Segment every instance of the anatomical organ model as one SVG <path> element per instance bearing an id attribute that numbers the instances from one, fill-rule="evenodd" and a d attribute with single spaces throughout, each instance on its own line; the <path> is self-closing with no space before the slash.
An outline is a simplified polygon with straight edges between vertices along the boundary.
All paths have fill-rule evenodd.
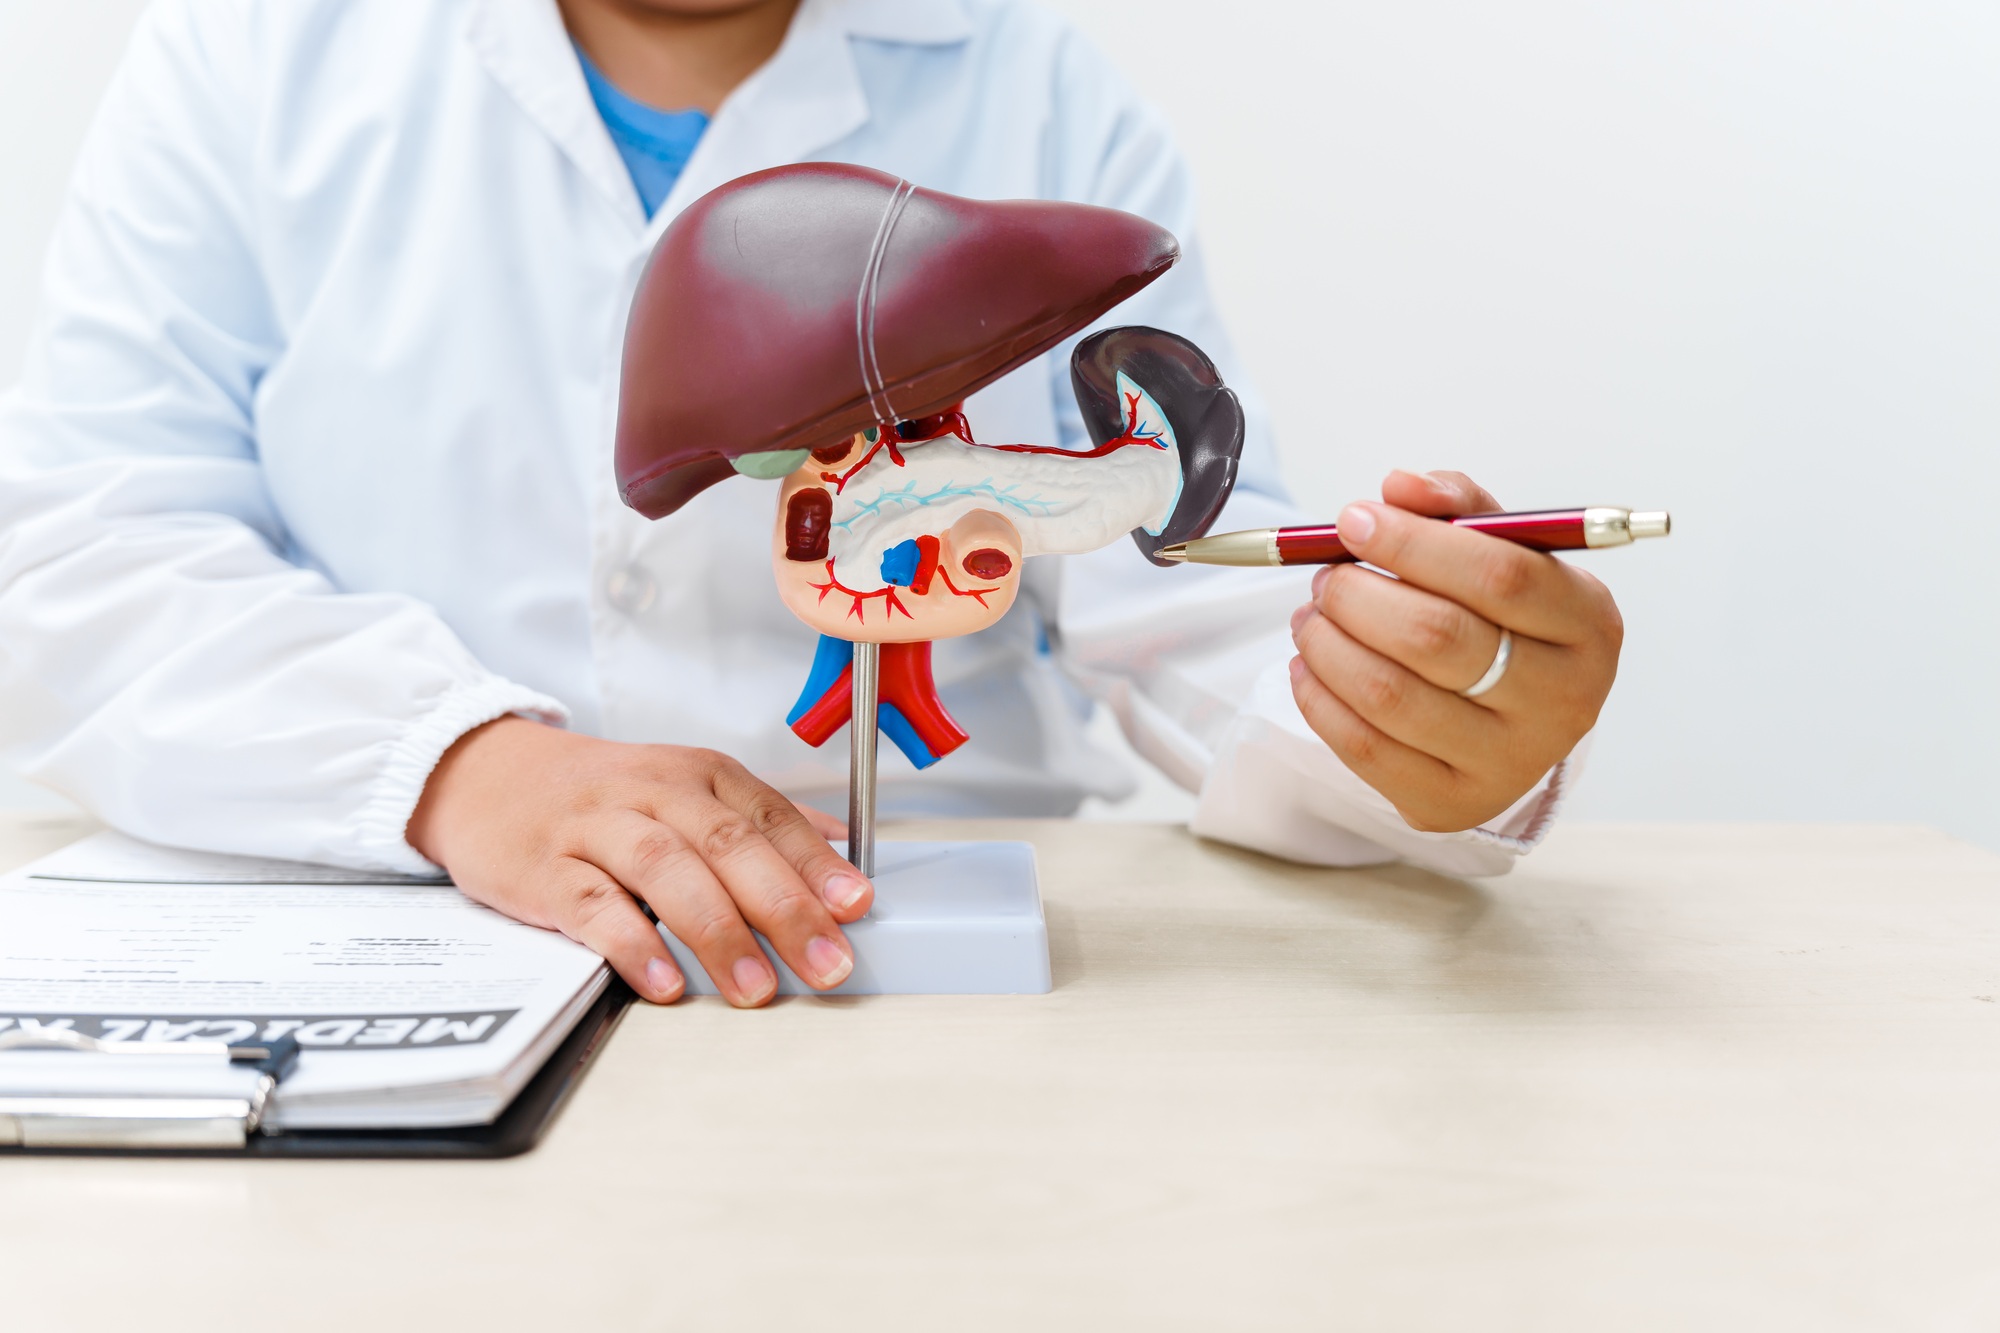
<path id="1" fill-rule="evenodd" d="M 1173 237 L 1145 220 L 1109 209 L 1042 201 L 977 202 L 925 190 L 883 173 L 841 164 L 806 164 L 744 176 L 697 201 L 664 233 L 638 292 L 628 333 L 616 462 L 622 495 L 649 518 L 669 515 L 706 487 L 738 473 L 780 482 L 771 550 L 777 586 L 788 608 L 822 635 L 804 690 L 787 722 L 816 746 L 877 699 L 853 688 L 857 644 L 879 680 L 879 727 L 920 768 L 935 762 L 967 739 L 935 695 L 929 643 L 989 627 L 1013 605 L 1026 557 L 1093 551 L 1129 532 L 1149 559 L 1161 545 L 1200 536 L 1216 518 L 1233 482 L 1243 434 L 1240 408 L 1205 356 L 1182 338 L 1146 327 L 1112 328 L 1082 341 L 1071 360 L 1071 380 L 1094 448 L 980 440 L 962 409 L 968 395 L 1058 344 L 1166 271 L 1179 255 Z"/>

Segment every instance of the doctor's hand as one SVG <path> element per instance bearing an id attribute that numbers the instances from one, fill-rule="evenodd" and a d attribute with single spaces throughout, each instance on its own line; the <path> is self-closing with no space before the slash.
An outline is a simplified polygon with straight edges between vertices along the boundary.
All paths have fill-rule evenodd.
<path id="1" fill-rule="evenodd" d="M 794 973 L 818 989 L 836 986 L 853 971 L 852 951 L 839 925 L 860 919 L 872 902 L 872 887 L 822 836 L 835 821 L 817 811 L 807 814 L 728 756 L 704 749 L 609 742 L 511 716 L 474 729 L 446 752 L 427 782 L 406 834 L 417 851 L 446 868 L 465 894 L 525 923 L 557 930 L 598 953 L 644 998 L 663 1004 L 681 996 L 685 981 L 640 903 L 693 952 L 725 998 L 742 1008 L 764 1004 L 776 993 L 777 977 L 751 934 L 760 930 Z"/>
<path id="2" fill-rule="evenodd" d="M 1495 818 L 1527 793 L 1593 726 L 1615 677 L 1623 624 L 1611 594 L 1599 581 L 1551 556 L 1434 519 L 1501 509 L 1493 497 L 1460 472 L 1397 473 L 1383 485 L 1384 502 L 1351 504 L 1338 516 L 1339 537 L 1352 553 L 1396 578 L 1353 564 L 1327 566 L 1315 577 L 1312 600 L 1291 621 L 1298 656 L 1290 663 L 1294 696 L 1307 723 L 1352 770 L 1390 800 L 1413 829 L 1438 832 L 1465 830 Z M 1510 659 L 1498 683 L 1472 700 L 1458 693 L 1480 681 L 1497 659 L 1503 627 L 1513 634 Z"/>

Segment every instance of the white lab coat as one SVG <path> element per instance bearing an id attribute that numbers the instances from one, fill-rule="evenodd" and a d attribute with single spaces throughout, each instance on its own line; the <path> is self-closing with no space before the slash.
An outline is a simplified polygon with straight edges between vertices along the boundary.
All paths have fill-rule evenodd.
<path id="1" fill-rule="evenodd" d="M 56 235 L 25 379 L 0 408 L 0 742 L 13 765 L 129 832 L 165 843 L 408 871 L 427 869 L 403 831 L 430 768 L 457 735 L 513 711 L 610 737 L 711 746 L 735 755 L 794 796 L 841 807 L 845 747 L 807 748 L 782 723 L 810 661 L 814 636 L 780 606 L 768 568 L 775 485 L 735 478 L 658 524 L 620 505 L 610 465 L 624 313 L 654 239 L 688 201 L 746 171 L 804 159 L 852 160 L 963 196 L 1077 199 L 1143 213 L 1181 236 L 1188 256 L 1170 276 L 1110 316 L 1184 332 L 1246 388 L 1206 290 L 1187 173 L 1161 121 L 1101 56 L 1050 14 L 1002 0 L 806 0 L 779 53 L 730 97 L 651 225 L 593 105 L 552 0 L 163 0 L 144 17 L 89 139 Z M 883 804 L 891 812 L 1067 813 L 1087 795 L 1128 791 L 1131 777 L 1083 737 L 1090 694 L 1109 705 L 1140 752 L 1199 795 L 1197 832 L 1312 863 L 1354 864 L 1400 857 L 1451 873 L 1498 873 L 1542 834 L 1568 777 L 1561 768 L 1492 827 L 1449 836 L 1417 834 L 1306 730 L 1286 687 L 1287 614 L 1307 596 L 1303 571 L 1158 570 L 1125 542 L 1088 557 L 1031 561 L 1022 600 L 1000 626 L 937 650 L 943 697 L 974 740 L 921 776 L 885 750 Z M 1080 442 L 1064 346 L 973 399 L 968 414 L 987 441 Z M 1262 406 L 1246 391 L 1251 441 L 1225 528 L 1287 518 Z"/>

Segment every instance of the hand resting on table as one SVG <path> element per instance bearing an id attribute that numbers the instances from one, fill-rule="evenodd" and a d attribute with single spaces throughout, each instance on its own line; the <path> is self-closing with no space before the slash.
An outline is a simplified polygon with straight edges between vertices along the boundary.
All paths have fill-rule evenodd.
<path id="1" fill-rule="evenodd" d="M 603 956 L 642 997 L 663 1004 L 681 996 L 685 982 L 640 902 L 693 951 L 724 997 L 737 1006 L 759 1006 L 775 996 L 778 980 L 751 933 L 760 930 L 792 971 L 818 990 L 838 985 L 853 970 L 852 950 L 839 926 L 860 919 L 872 902 L 873 886 L 827 844 L 846 830 L 822 812 L 801 809 L 728 756 L 699 748 L 621 743 L 577 735 L 511 716 L 477 727 L 448 750 L 432 774 L 408 827 L 408 840 L 422 854 L 447 868 L 466 895 L 526 923 L 560 931 Z"/>

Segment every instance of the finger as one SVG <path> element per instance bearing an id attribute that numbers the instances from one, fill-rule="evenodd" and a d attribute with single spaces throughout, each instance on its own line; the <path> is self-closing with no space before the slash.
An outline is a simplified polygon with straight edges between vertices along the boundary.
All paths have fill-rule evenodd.
<path id="1" fill-rule="evenodd" d="M 1415 672 L 1430 684 L 1455 692 L 1477 682 L 1494 660 L 1500 644 L 1500 629 L 1450 600 L 1360 566 L 1351 564 L 1324 567 L 1314 579 L 1314 605 L 1320 613 L 1361 643 Z"/>
<path id="2" fill-rule="evenodd" d="M 1443 831 L 1443 826 L 1424 818 L 1436 801 L 1450 796 L 1463 779 L 1445 762 L 1412 749 L 1370 725 L 1315 678 L 1301 659 L 1293 658 L 1290 669 L 1294 697 L 1308 725 L 1358 777 L 1389 798 L 1409 824 L 1420 831 Z M 1432 799 L 1425 799 L 1420 793 L 1432 793 Z"/>
<path id="3" fill-rule="evenodd" d="M 718 799 L 747 818 L 809 888 L 815 890 L 837 922 L 850 923 L 864 915 L 872 905 L 873 886 L 857 869 L 828 845 L 830 835 L 845 839 L 846 824 L 839 822 L 836 835 L 824 832 L 803 813 L 810 808 L 797 806 L 734 760 L 725 760 L 717 765 L 711 777 L 711 787 Z M 813 810 L 821 819 L 832 822 L 831 817 Z"/>
<path id="4" fill-rule="evenodd" d="M 1569 644 L 1585 641 L 1595 632 L 1603 614 L 1578 574 L 1551 556 L 1494 537 L 1416 515 L 1388 505 L 1368 502 L 1349 505 L 1337 519 L 1342 542 L 1357 557 L 1461 605 L 1490 622 L 1550 643 Z"/>
<path id="5" fill-rule="evenodd" d="M 794 802 L 795 807 L 806 819 L 816 834 L 830 842 L 843 840 L 848 829 L 845 820 L 811 805 Z"/>
<path id="6" fill-rule="evenodd" d="M 670 824 L 692 842 L 746 920 L 763 934 L 792 971 L 815 989 L 827 989 L 842 983 L 853 970 L 852 949 L 819 893 L 814 892 L 747 814 L 712 798 L 686 802 L 667 814 Z M 791 819 L 803 826 L 803 819 L 779 796 Z M 807 828 L 804 836 L 820 841 Z"/>
<path id="7" fill-rule="evenodd" d="M 1585 658 L 1575 650 L 1548 645 L 1523 634 L 1514 634 L 1501 679 L 1473 700 L 1465 700 L 1462 691 L 1483 678 L 1499 656 L 1499 629 L 1450 603 L 1396 581 L 1350 565 L 1329 572 L 1319 602 L 1302 607 L 1292 623 L 1296 643 L 1309 625 L 1307 615 L 1315 613 L 1366 648 L 1457 699 L 1492 714 L 1514 717 L 1533 711 L 1547 718 L 1581 707 L 1593 674 L 1579 668 Z M 1440 652 L 1448 665 L 1428 657 L 1440 641 L 1435 629 L 1413 623 L 1434 612 L 1447 621 L 1454 613 L 1478 628 L 1448 631 L 1489 647 L 1448 647 Z M 1380 595 L 1389 598 L 1385 606 L 1356 605 Z M 1421 598 L 1409 612 L 1398 604 L 1404 597 Z M 1345 696 L 1340 677 L 1329 678 L 1330 688 Z M 1330 600 L 1339 614 L 1324 609 Z M 1373 585 L 1358 582 L 1363 578 L 1373 579 Z M 1442 603 L 1443 613 L 1430 603 Z"/>
<path id="8" fill-rule="evenodd" d="M 1364 645 L 1322 615 L 1307 617 L 1293 636 L 1299 652 L 1311 675 L 1360 718 L 1391 739 L 1463 771 L 1478 771 L 1505 740 L 1505 724 L 1492 712 L 1424 680 L 1414 672 Z"/>
<path id="9" fill-rule="evenodd" d="M 596 865 L 565 856 L 555 870 L 549 916 L 554 927 L 599 955 L 640 995 L 655 1003 L 668 1004 L 682 995 L 685 981 L 655 928 L 626 889 Z"/>
<path id="10" fill-rule="evenodd" d="M 776 993 L 777 977 L 732 898 L 689 840 L 674 828 L 632 810 L 593 823 L 586 831 L 584 852 L 588 859 L 649 904 L 663 926 L 693 952 L 721 994 L 734 1005 L 751 1008 L 766 1002 Z"/>
<path id="11" fill-rule="evenodd" d="M 1494 496 L 1461 471 L 1436 471 L 1420 474 L 1396 469 L 1383 481 L 1382 496 L 1386 502 L 1409 511 L 1433 517 L 1449 517 L 1464 514 L 1499 512 L 1503 507 Z"/>

